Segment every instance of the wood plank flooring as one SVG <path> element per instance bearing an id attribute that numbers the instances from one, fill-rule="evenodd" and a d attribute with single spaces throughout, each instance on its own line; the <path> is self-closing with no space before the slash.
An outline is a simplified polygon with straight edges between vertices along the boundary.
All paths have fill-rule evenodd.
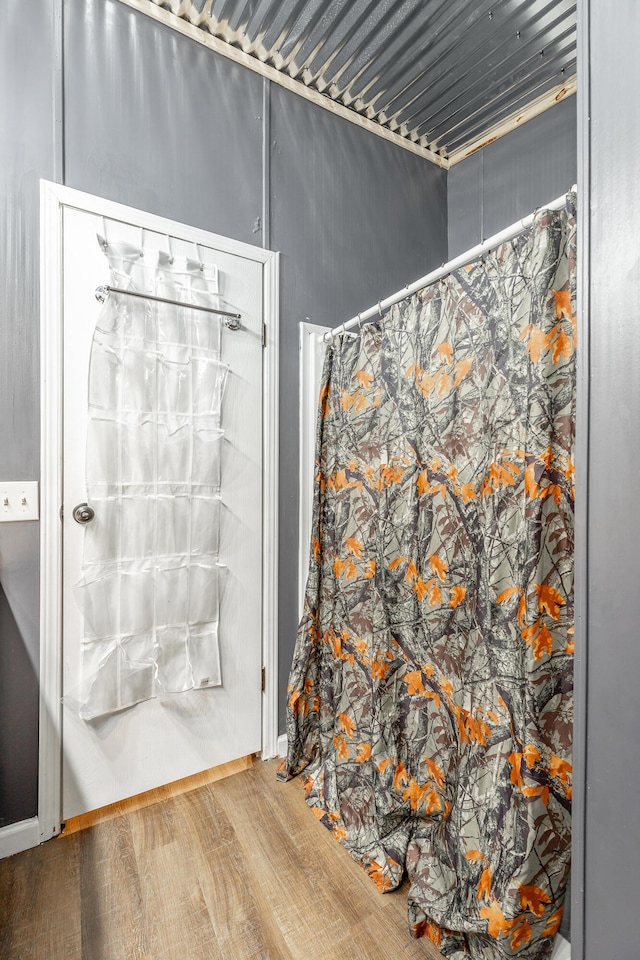
<path id="1" fill-rule="evenodd" d="M 283 785 L 275 780 L 276 763 L 258 761 L 250 769 L 143 809 L 136 809 L 0 862 L 0 960 L 312 960 L 442 960 L 429 940 L 414 941 L 407 930 L 406 888 L 382 896 L 363 871 L 317 821 L 305 804 L 300 779 Z"/>
<path id="2" fill-rule="evenodd" d="M 75 817 L 67 819 L 63 829 L 66 836 L 79 830 L 83 830 L 98 823 L 113 819 L 118 816 L 152 805 L 162 800 L 166 800 L 250 768 L 256 760 L 256 754 L 251 754 L 182 779 Z"/>

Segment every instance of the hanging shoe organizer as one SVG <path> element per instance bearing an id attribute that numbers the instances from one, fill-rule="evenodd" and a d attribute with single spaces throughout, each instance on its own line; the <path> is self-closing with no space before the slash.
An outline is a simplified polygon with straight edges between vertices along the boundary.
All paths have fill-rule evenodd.
<path id="1" fill-rule="evenodd" d="M 228 369 L 221 361 L 222 324 L 217 267 L 154 249 L 147 250 L 99 238 L 110 266 L 111 286 L 102 289 L 105 300 L 93 335 L 88 384 L 88 425 L 86 466 L 87 506 L 77 519 L 85 524 L 82 577 L 73 590 L 84 617 L 79 714 L 85 721 L 114 713 L 149 698 L 222 684 L 218 634 L 220 592 L 225 570 L 219 556 L 221 493 L 222 401 Z"/>

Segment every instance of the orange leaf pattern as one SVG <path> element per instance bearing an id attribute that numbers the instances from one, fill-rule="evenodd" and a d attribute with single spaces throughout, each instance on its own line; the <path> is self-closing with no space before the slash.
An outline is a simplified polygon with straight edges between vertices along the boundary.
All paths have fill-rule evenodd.
<path id="1" fill-rule="evenodd" d="M 541 760 L 541 756 L 534 744 L 528 743 L 523 749 L 522 753 L 528 768 L 531 770 L 537 761 Z"/>
<path id="2" fill-rule="evenodd" d="M 543 932 L 543 936 L 550 936 L 555 937 L 559 929 L 563 913 L 563 907 L 559 907 L 548 919 L 547 924 Z"/>
<path id="3" fill-rule="evenodd" d="M 533 584 L 538 595 L 538 608 L 540 613 L 546 613 L 555 620 L 558 620 L 560 615 L 560 606 L 565 605 L 566 601 L 560 592 L 549 584 Z"/>
<path id="4" fill-rule="evenodd" d="M 457 387 L 470 371 L 473 363 L 473 358 L 467 357 L 456 363 L 455 368 L 454 387 Z"/>
<path id="5" fill-rule="evenodd" d="M 430 557 L 430 563 L 433 574 L 438 576 L 439 580 L 445 581 L 448 570 L 449 569 L 447 563 L 440 557 L 433 553 Z"/>
<path id="6" fill-rule="evenodd" d="M 465 597 L 467 592 L 467 588 L 460 585 L 454 585 L 451 589 L 450 593 L 449 606 L 453 608 L 457 607 L 462 602 Z"/>
<path id="7" fill-rule="evenodd" d="M 515 951 L 521 946 L 528 944 L 530 942 L 532 934 L 532 928 L 530 923 L 527 919 L 523 919 L 518 925 L 514 927 L 510 942 L 511 949 Z"/>
<path id="8" fill-rule="evenodd" d="M 502 910 L 495 899 L 489 907 L 484 907 L 480 908 L 479 913 L 480 917 L 487 920 L 487 931 L 490 936 L 497 939 L 502 934 L 508 933 L 510 928 Z"/>
<path id="9" fill-rule="evenodd" d="M 362 389 L 369 390 L 373 382 L 373 376 L 370 371 L 366 370 L 359 370 L 356 374 L 357 383 Z"/>
<path id="10" fill-rule="evenodd" d="M 544 914 L 545 906 L 551 902 L 550 896 L 544 890 L 537 886 L 533 885 L 524 885 L 520 884 L 520 897 L 522 908 L 529 910 L 536 916 L 540 917 Z"/>
<path id="11" fill-rule="evenodd" d="M 347 537 L 345 541 L 347 548 L 348 552 L 354 556 L 354 557 L 359 558 L 362 556 L 363 546 L 355 537 Z"/>
<path id="12" fill-rule="evenodd" d="M 492 877 L 490 867 L 486 867 L 482 873 L 478 885 L 476 899 L 478 900 L 490 898 L 491 884 Z"/>
<path id="13" fill-rule="evenodd" d="M 508 601 L 511 597 L 520 595 L 522 592 L 521 588 L 516 586 L 512 586 L 505 589 L 499 593 L 496 599 L 498 603 L 504 603 Z"/>
<path id="14" fill-rule="evenodd" d="M 409 926 L 416 937 L 429 937 L 444 956 L 467 956 L 473 960 L 543 960 L 560 925 L 570 852 L 573 608 L 575 285 L 575 219 L 570 200 L 565 211 L 539 211 L 530 232 L 492 252 L 491 269 L 476 262 L 391 308 L 382 324 L 364 325 L 358 337 L 336 337 L 327 348 L 320 402 L 308 581 L 287 694 L 288 755 L 281 777 L 303 774 L 305 799 L 320 821 L 364 868 L 382 893 L 395 889 L 409 876 Z"/>
<path id="15" fill-rule="evenodd" d="M 483 860 L 484 856 L 481 851 L 477 850 L 469 850 L 465 855 L 468 860 Z"/>
<path id="16" fill-rule="evenodd" d="M 339 717 L 339 723 L 341 728 L 347 736 L 351 739 L 354 735 L 356 727 L 354 720 L 345 714 L 340 712 Z"/>

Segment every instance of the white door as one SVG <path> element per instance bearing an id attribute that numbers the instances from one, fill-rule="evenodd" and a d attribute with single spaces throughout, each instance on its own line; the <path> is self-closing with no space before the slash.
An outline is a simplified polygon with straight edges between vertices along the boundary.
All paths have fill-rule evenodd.
<path id="1" fill-rule="evenodd" d="M 63 208 L 63 600 L 62 819 L 72 817 L 258 751 L 261 745 L 262 585 L 262 381 L 263 263 L 218 249 L 189 241 L 189 230 L 172 230 L 172 237 L 142 229 L 133 221 L 112 220 L 70 207 Z M 204 263 L 204 275 L 217 277 L 224 307 L 241 313 L 240 329 L 230 331 L 214 313 L 201 313 L 198 320 L 220 330 L 220 370 L 227 370 L 219 422 L 224 433 L 211 448 L 219 459 L 219 501 L 185 520 L 195 541 L 203 525 L 218 524 L 219 601 L 218 638 L 220 677 L 215 677 L 215 658 L 207 647 L 210 667 L 200 667 L 187 682 L 178 666 L 176 683 L 153 684 L 159 666 L 140 653 L 152 685 L 135 705 L 120 709 L 86 710 L 87 690 L 100 693 L 99 654 L 89 658 L 87 636 L 92 634 L 80 584 L 87 581 L 87 536 L 100 545 L 103 537 L 117 541 L 105 500 L 95 499 L 95 517 L 85 525 L 74 520 L 74 508 L 90 501 L 92 450 L 93 411 L 88 406 L 90 354 L 101 307 L 95 296 L 96 287 L 112 283 L 108 261 L 96 235 L 106 236 L 109 247 L 122 243 L 139 246 L 152 261 L 158 251 Z M 216 585 L 195 575 L 190 566 L 189 603 L 197 602 L 199 585 L 207 608 Z M 147 598 L 133 577 L 128 578 L 134 634 L 136 619 Z M 183 604 L 184 579 L 175 579 L 164 593 L 164 606 Z M 147 533 L 152 537 L 160 523 L 160 507 L 151 509 Z M 146 477 L 150 502 L 157 498 L 161 477 Z M 169 449 L 173 427 L 165 444 L 158 443 L 156 465 Z M 177 400 L 177 410 L 168 410 L 168 418 L 184 414 L 183 400 Z M 179 540 L 187 527 L 174 517 L 175 535 Z M 128 298 L 110 293 L 110 308 Z M 171 486 L 161 491 L 164 506 L 172 497 Z M 198 547 L 182 545 L 173 548 L 180 553 Z M 117 521 L 126 528 L 124 513 Z M 165 657 L 165 672 L 173 670 Z M 192 554 L 185 563 L 197 563 Z"/>

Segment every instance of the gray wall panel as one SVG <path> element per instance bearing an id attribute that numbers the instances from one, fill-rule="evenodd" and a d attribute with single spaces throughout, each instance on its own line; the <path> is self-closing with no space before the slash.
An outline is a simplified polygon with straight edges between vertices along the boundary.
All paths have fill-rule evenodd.
<path id="1" fill-rule="evenodd" d="M 536 208 L 564 193 L 577 181 L 576 97 L 572 96 L 499 140 L 451 168 L 449 175 L 449 257 L 455 256 L 527 215 Z M 481 194 L 472 200 L 477 176 L 481 178 Z"/>
<path id="2" fill-rule="evenodd" d="M 280 394 L 281 398 L 280 473 L 281 492 L 279 633 L 280 651 L 280 703 L 282 712 L 298 619 L 297 567 L 298 503 L 298 323 L 306 318 L 315 323 L 337 325 L 425 273 L 446 258 L 446 174 L 437 167 L 386 142 L 275 85 L 272 89 L 271 128 L 271 235 L 273 248 L 281 251 L 281 343 Z"/>
<path id="3" fill-rule="evenodd" d="M 262 109 L 262 82 L 259 76 L 115 0 L 65 0 L 65 181 L 67 185 L 252 244 L 261 245 Z"/>
<path id="4" fill-rule="evenodd" d="M 38 587 L 39 530 L 36 521 L 2 525 L 11 528 L 10 535 L 4 535 L 0 541 L 2 564 L 0 575 L 0 826 L 37 815 L 38 731 L 38 662 L 39 650 Z"/>
<path id="5" fill-rule="evenodd" d="M 451 168 L 448 174 L 448 260 L 482 241 L 483 217 L 483 187 L 484 151 L 478 151 L 470 157 Z"/>
<path id="6" fill-rule="evenodd" d="M 590 202 L 583 214 L 589 216 L 590 247 L 588 264 L 590 417 L 589 424 L 587 619 L 588 624 L 587 749 L 585 805 L 585 960 L 625 960 L 639 955 L 637 924 L 640 853 L 638 732 L 640 728 L 640 645 L 638 641 L 638 545 L 640 541 L 640 515 L 637 498 L 637 478 L 640 473 L 640 445 L 637 440 L 640 417 L 640 181 L 638 166 L 640 151 L 640 9 L 634 0 L 623 0 L 615 6 L 615 19 L 608 0 L 592 0 L 582 10 L 589 27 L 591 55 L 585 67 L 590 91 L 590 127 L 586 115 L 582 119 L 585 144 L 590 147 Z"/>
<path id="7" fill-rule="evenodd" d="M 0 480 L 39 478 L 39 389 L 38 362 L 39 286 L 39 177 L 53 177 L 54 164 L 53 109 L 53 4 L 48 0 L 34 0 L 30 10 L 38 29 L 25 22 L 23 0 L 4 0 L 0 5 L 0 170 L 0 442 Z M 0 825 L 35 815 L 37 806 L 38 723 L 38 547 L 36 523 L 4 523 L 0 525 Z"/>

